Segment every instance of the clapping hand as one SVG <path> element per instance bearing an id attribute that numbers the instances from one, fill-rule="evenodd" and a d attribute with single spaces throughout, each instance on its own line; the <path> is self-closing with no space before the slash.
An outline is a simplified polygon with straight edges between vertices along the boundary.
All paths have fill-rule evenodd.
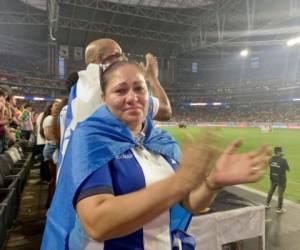
<path id="1" fill-rule="evenodd" d="M 237 149 L 241 146 L 242 142 L 238 140 L 230 144 L 221 155 L 219 159 L 218 159 L 214 168 L 211 172 L 208 177 L 209 182 L 216 188 L 222 187 L 224 186 L 240 184 L 244 183 L 255 182 L 262 178 L 265 172 L 266 167 L 271 155 L 271 152 L 266 145 L 261 146 L 260 148 L 254 151 L 238 154 L 236 153 Z"/>
<path id="2" fill-rule="evenodd" d="M 183 154 L 180 166 L 179 173 L 182 177 L 194 187 L 198 186 L 205 178 L 208 174 L 213 166 L 217 158 L 220 154 L 220 150 L 215 146 L 216 140 L 216 134 L 211 130 L 206 130 L 203 136 L 199 136 L 193 137 L 186 133 L 185 135 L 183 149 Z"/>
<path id="3" fill-rule="evenodd" d="M 145 57 L 146 59 L 146 66 L 142 61 L 141 65 L 143 68 L 146 81 L 147 80 L 151 83 L 153 79 L 157 79 L 158 77 L 159 72 L 158 67 L 158 63 L 156 57 L 150 53 L 147 53 Z"/>

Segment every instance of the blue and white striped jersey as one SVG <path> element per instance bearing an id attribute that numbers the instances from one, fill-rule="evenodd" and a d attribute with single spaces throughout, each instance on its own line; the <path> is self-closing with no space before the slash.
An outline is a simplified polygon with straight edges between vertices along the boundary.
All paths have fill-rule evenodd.
<path id="1" fill-rule="evenodd" d="M 151 152 L 143 148 L 136 148 L 127 151 L 96 171 L 90 176 L 86 180 L 76 195 L 77 201 L 96 194 L 103 193 L 112 193 L 117 196 L 127 194 L 141 189 L 153 183 L 172 175 L 177 167 L 177 161 L 166 159 L 160 155 Z M 81 249 L 94 250 L 133 250 L 151 250 L 155 249 L 164 250 L 168 250 L 172 249 L 171 243 L 170 224 L 170 211 L 168 210 L 135 232 L 124 237 L 119 238 L 102 242 L 97 242 L 89 237 L 80 223 L 79 218 L 77 217 L 75 226 L 70 234 L 69 243 L 70 250 L 77 250 Z"/>

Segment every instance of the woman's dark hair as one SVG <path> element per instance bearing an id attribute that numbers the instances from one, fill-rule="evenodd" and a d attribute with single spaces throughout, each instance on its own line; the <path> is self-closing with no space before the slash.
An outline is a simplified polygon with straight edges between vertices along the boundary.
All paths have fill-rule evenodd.
<path id="1" fill-rule="evenodd" d="M 25 109 L 29 107 L 32 107 L 30 103 L 26 103 L 24 106 Z"/>
<path id="2" fill-rule="evenodd" d="M 60 129 L 59 116 L 62 109 L 62 108 L 68 104 L 68 99 L 67 97 L 63 97 L 60 102 L 55 106 L 55 110 L 52 110 L 53 119 L 52 121 L 52 125 L 51 125 L 53 129 L 54 133 L 54 135 L 56 142 L 57 145 L 60 145 L 60 140 L 61 136 L 60 133 Z"/>
<path id="3" fill-rule="evenodd" d="M 6 94 L 5 93 L 1 88 L 0 91 L 0 96 L 6 97 L 5 96 Z"/>
<path id="4" fill-rule="evenodd" d="M 53 101 L 51 104 L 47 105 L 43 113 L 42 120 L 41 118 L 40 125 L 40 135 L 44 140 L 45 138 L 45 136 L 43 126 L 44 119 L 48 116 L 51 115 L 51 110 L 54 103 Z"/>
<path id="5" fill-rule="evenodd" d="M 143 68 L 138 62 L 134 61 L 118 61 L 114 63 L 113 63 L 105 69 L 103 70 L 104 69 L 100 67 L 100 75 L 101 89 L 104 94 L 106 94 L 105 93 L 107 86 L 108 79 L 110 74 L 114 72 L 116 70 L 125 65 L 131 65 L 135 66 L 138 71 L 142 74 L 144 75 L 144 71 Z"/>
<path id="6" fill-rule="evenodd" d="M 65 83 L 68 93 L 70 93 L 71 89 L 73 86 L 74 85 L 76 84 L 79 78 L 79 76 L 77 72 L 72 72 L 68 77 L 65 82 Z"/>

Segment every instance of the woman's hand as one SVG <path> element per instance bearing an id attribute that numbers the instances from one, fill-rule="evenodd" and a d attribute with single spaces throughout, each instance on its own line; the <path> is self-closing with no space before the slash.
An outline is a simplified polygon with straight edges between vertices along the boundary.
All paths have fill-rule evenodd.
<path id="1" fill-rule="evenodd" d="M 183 148 L 183 155 L 178 173 L 182 178 L 194 188 L 204 181 L 211 169 L 214 164 L 217 157 L 220 153 L 220 151 L 215 145 L 215 139 L 216 135 L 211 131 L 206 131 L 203 137 L 193 138 L 186 136 L 185 139 L 185 145 Z"/>
<path id="2" fill-rule="evenodd" d="M 266 168 L 271 155 L 271 152 L 266 145 L 261 146 L 258 150 L 253 151 L 245 153 L 237 154 L 236 151 L 241 145 L 242 143 L 239 139 L 229 145 L 217 161 L 215 167 L 209 175 L 207 180 L 212 187 L 217 189 L 226 186 L 259 181 L 258 180 L 263 177 Z"/>

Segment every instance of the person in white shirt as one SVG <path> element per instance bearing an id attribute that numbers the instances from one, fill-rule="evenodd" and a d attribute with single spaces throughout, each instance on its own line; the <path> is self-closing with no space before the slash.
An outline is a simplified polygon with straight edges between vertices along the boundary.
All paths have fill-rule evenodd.
<path id="1" fill-rule="evenodd" d="M 35 155 L 39 157 L 41 161 L 40 168 L 40 176 L 42 181 L 49 181 L 50 179 L 48 167 L 47 163 L 44 161 L 43 152 L 45 145 L 45 139 L 41 137 L 40 133 L 41 127 L 41 122 L 44 112 L 43 112 L 39 114 L 36 121 L 37 126 L 36 127 L 36 138 Z"/>
<path id="2" fill-rule="evenodd" d="M 30 104 L 26 104 L 24 105 L 24 109 L 23 111 L 19 117 L 20 122 L 21 136 L 22 139 L 29 140 L 32 132 L 33 132 L 32 116 L 31 114 L 32 110 L 32 106 Z"/>
<path id="3" fill-rule="evenodd" d="M 44 161 L 48 163 L 48 167 L 50 175 L 50 178 L 48 190 L 48 196 L 46 206 L 46 208 L 49 208 L 53 195 L 55 186 L 56 174 L 56 164 L 54 163 L 52 158 L 55 151 L 57 147 L 57 144 L 55 138 L 55 133 L 52 125 L 53 121 L 53 112 L 55 108 L 58 104 L 58 102 L 54 102 L 47 107 L 41 120 L 41 127 L 40 134 L 45 140 L 45 146 L 43 151 Z"/>

